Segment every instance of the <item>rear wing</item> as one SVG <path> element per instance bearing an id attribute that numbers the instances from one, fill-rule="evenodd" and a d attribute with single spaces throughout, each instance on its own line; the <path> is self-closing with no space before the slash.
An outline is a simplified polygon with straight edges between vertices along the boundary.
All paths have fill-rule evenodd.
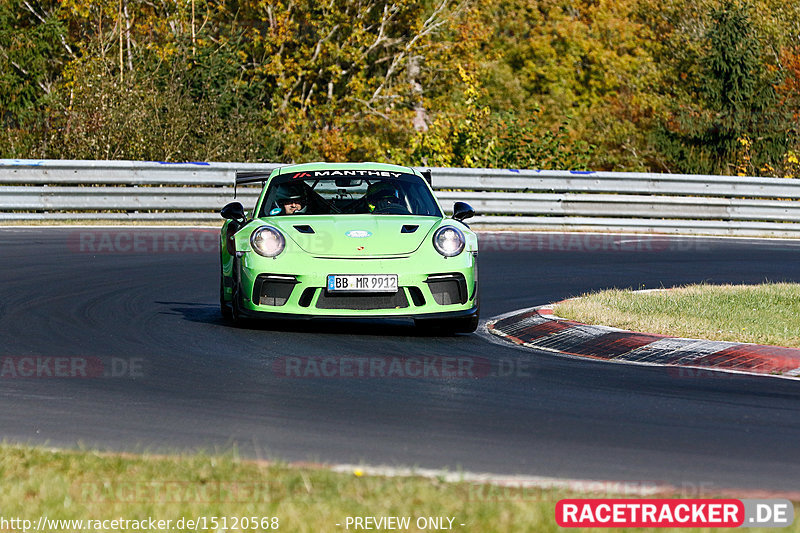
<path id="1" fill-rule="evenodd" d="M 248 184 L 260 182 L 264 183 L 268 179 L 272 172 L 244 171 L 236 171 L 234 193 L 234 199 L 236 198 L 237 186 L 241 184 Z M 432 174 L 430 169 L 421 172 L 423 178 L 427 181 L 428 185 L 432 187 Z"/>
<path id="2" fill-rule="evenodd" d="M 234 199 L 236 198 L 237 189 L 238 185 L 243 184 L 241 185 L 260 182 L 264 183 L 269 177 L 272 172 L 237 171 L 235 176 Z"/>

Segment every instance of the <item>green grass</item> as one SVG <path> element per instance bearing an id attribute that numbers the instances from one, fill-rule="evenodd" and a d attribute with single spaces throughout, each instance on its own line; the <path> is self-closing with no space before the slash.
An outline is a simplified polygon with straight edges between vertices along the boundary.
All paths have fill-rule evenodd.
<path id="1" fill-rule="evenodd" d="M 795 347 L 800 347 L 800 284 L 784 283 L 769 283 L 755 286 L 711 285 L 696 285 L 656 292 L 635 292 L 619 290 L 607 290 L 558 304 L 553 311 L 558 316 L 589 324 L 600 324 L 635 331 L 683 337 Z"/>
<path id="2" fill-rule="evenodd" d="M 325 468 L 243 461 L 231 454 L 224 456 L 157 456 L 95 453 L 90 451 L 53 451 L 40 448 L 5 444 L 0 446 L 0 517 L 15 517 L 36 522 L 39 518 L 92 520 L 121 518 L 131 520 L 156 519 L 177 522 L 180 518 L 215 517 L 279 517 L 280 531 L 303 532 L 347 531 L 344 525 L 348 516 L 456 517 L 454 531 L 484 532 L 557 531 L 554 516 L 555 503 L 560 499 L 578 495 L 558 489 L 506 488 L 416 477 L 387 477 L 364 475 L 359 472 L 337 473 Z M 590 494 L 595 497 L 610 497 L 614 494 Z M 793 531 L 800 531 L 796 522 Z"/>

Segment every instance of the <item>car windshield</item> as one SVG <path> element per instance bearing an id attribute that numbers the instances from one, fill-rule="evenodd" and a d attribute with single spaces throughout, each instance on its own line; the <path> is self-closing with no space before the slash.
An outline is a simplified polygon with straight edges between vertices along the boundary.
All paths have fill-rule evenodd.
<path id="1" fill-rule="evenodd" d="M 372 170 L 324 170 L 320 171 L 298 172 L 277 176 L 272 179 L 259 212 L 259 217 L 297 214 L 316 215 L 349 214 L 443 216 L 431 192 L 421 177 L 408 173 Z"/>

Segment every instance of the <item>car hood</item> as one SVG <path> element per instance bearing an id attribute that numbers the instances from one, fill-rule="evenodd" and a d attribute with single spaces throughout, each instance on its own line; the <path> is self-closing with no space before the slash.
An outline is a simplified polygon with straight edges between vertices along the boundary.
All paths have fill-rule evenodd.
<path id="1" fill-rule="evenodd" d="M 442 219 L 438 217 L 422 217 L 403 215 L 382 215 L 361 214 L 357 215 L 322 215 L 306 216 L 300 215 L 264 218 L 263 223 L 272 225 L 281 230 L 287 238 L 293 240 L 302 250 L 319 257 L 352 257 L 405 255 L 417 250 L 433 227 L 439 224 Z"/>

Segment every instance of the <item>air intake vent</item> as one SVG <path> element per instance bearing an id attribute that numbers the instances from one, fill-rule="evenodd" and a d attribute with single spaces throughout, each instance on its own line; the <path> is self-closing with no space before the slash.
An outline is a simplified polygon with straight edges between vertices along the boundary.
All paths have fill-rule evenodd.
<path id="1" fill-rule="evenodd" d="M 440 305 L 463 304 L 467 302 L 467 292 L 466 281 L 463 275 L 458 273 L 454 274 L 444 274 L 430 275 L 425 282 L 429 287 L 435 301 Z"/>
<path id="2" fill-rule="evenodd" d="M 263 274 L 258 276 L 254 284 L 254 289 L 253 300 L 260 305 L 281 306 L 285 304 L 291 294 L 294 287 L 297 282 L 294 276 L 283 276 L 277 275 Z"/>
<path id="3" fill-rule="evenodd" d="M 413 286 L 409 286 L 408 288 L 412 301 L 415 306 L 422 306 L 426 304 L 425 299 L 423 294 L 419 287 Z"/>
<path id="4" fill-rule="evenodd" d="M 297 225 L 293 226 L 298 232 L 306 234 L 314 234 L 315 232 L 311 226 L 309 225 Z"/>
<path id="5" fill-rule="evenodd" d="M 302 307 L 309 307 L 313 299 L 315 293 L 317 289 L 315 288 L 306 288 L 302 294 L 297 304 Z"/>
<path id="6" fill-rule="evenodd" d="M 345 309 L 362 310 L 385 309 L 408 308 L 408 301 L 402 288 L 393 294 L 332 294 L 323 290 L 320 294 L 316 306 L 320 309 Z"/>
<path id="7" fill-rule="evenodd" d="M 419 226 L 417 225 L 403 225 L 401 231 L 401 233 L 415 233 Z"/>

